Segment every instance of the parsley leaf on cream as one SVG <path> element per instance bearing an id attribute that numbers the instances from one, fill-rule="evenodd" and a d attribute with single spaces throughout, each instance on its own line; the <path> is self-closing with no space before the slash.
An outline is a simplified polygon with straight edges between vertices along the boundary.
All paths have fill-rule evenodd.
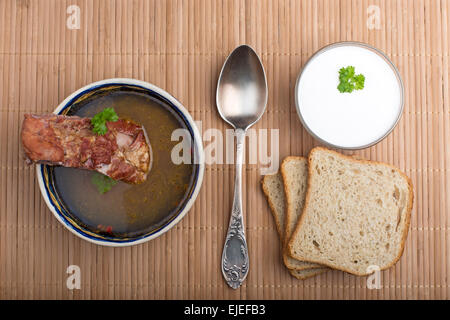
<path id="1" fill-rule="evenodd" d="M 339 72 L 339 84 L 336 88 L 342 93 L 346 92 L 350 93 L 354 90 L 363 90 L 365 81 L 365 76 L 361 74 L 355 75 L 355 68 L 352 66 L 348 66 L 340 69 Z"/>

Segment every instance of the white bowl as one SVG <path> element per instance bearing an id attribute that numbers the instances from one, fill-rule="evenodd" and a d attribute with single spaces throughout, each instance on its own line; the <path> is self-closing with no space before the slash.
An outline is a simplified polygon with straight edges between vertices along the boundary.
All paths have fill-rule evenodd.
<path id="1" fill-rule="evenodd" d="M 95 82 L 83 87 L 70 95 L 57 107 L 53 113 L 57 114 L 61 114 L 75 102 L 79 98 L 87 93 L 91 92 L 100 88 L 115 85 L 122 85 L 138 87 L 140 90 L 144 89 L 153 96 L 161 99 L 181 116 L 191 134 L 194 149 L 197 159 L 198 168 L 189 197 L 182 208 L 177 212 L 176 216 L 161 227 L 156 230 L 135 238 L 120 238 L 106 237 L 95 233 L 80 226 L 64 212 L 64 210 L 60 204 L 52 183 L 49 182 L 48 173 L 48 165 L 37 164 L 37 177 L 41 193 L 48 207 L 55 217 L 60 222 L 70 231 L 79 237 L 90 242 L 101 245 L 118 247 L 139 244 L 158 237 L 169 230 L 181 220 L 191 208 L 200 190 L 202 184 L 204 171 L 204 156 L 201 136 L 195 123 L 188 111 L 183 106 L 183 105 L 167 92 L 149 83 L 139 80 L 123 78 L 115 78 Z"/>
<path id="2" fill-rule="evenodd" d="M 304 127 L 314 138 L 331 147 L 342 149 L 363 149 L 374 145 L 382 140 L 394 129 L 401 117 L 404 105 L 404 90 L 402 81 L 398 70 L 384 53 L 368 44 L 348 41 L 330 44 L 317 51 L 306 63 L 298 77 L 295 88 L 295 102 L 298 115 Z M 339 68 L 354 65 L 356 74 L 361 73 L 366 76 L 364 89 L 356 90 L 351 93 L 340 93 L 337 87 L 339 80 Z"/>

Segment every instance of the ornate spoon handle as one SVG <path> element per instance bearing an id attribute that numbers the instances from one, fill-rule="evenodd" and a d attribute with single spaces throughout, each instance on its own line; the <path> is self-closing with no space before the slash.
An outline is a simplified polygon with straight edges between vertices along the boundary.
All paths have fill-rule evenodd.
<path id="1" fill-rule="evenodd" d="M 222 272 L 226 281 L 231 288 L 236 289 L 240 286 L 246 277 L 248 272 L 249 264 L 248 250 L 244 231 L 242 203 L 242 166 L 244 154 L 245 131 L 241 129 L 236 129 L 235 131 L 237 143 L 236 160 L 236 171 L 234 196 L 232 210 L 227 234 L 222 256 Z"/>

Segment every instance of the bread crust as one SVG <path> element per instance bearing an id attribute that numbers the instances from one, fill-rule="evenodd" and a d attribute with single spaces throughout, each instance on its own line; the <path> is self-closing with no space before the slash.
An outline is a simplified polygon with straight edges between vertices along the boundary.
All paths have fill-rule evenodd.
<path id="1" fill-rule="evenodd" d="M 300 156 L 289 156 L 285 158 L 284 158 L 280 167 L 280 171 L 283 178 L 283 186 L 285 194 L 286 204 L 286 222 L 291 220 L 290 219 L 292 215 L 291 207 L 292 203 L 292 201 L 290 195 L 288 191 L 288 187 L 286 183 L 286 178 L 287 174 L 285 170 L 285 165 L 288 161 L 297 160 L 303 160 L 307 162 L 309 160 L 304 157 Z M 287 222 L 284 231 L 284 242 L 288 243 L 288 238 L 290 231 L 288 227 L 288 223 Z"/>
<path id="2" fill-rule="evenodd" d="M 371 273 L 360 273 L 328 263 L 327 261 L 320 261 L 303 257 L 296 256 L 293 251 L 293 240 L 300 231 L 306 214 L 306 210 L 309 204 L 311 196 L 310 191 L 312 173 L 311 162 L 312 156 L 314 152 L 321 151 L 331 152 L 337 156 L 356 163 L 371 164 L 377 164 L 386 166 L 394 170 L 407 180 L 409 195 L 409 199 L 406 210 L 405 227 L 402 236 L 399 253 L 392 263 L 383 267 L 380 266 L 380 270 L 385 270 L 395 265 L 403 254 L 404 248 L 409 230 L 414 198 L 413 185 L 410 178 L 400 170 L 392 165 L 377 161 L 372 161 L 361 159 L 355 159 L 355 157 L 345 155 L 333 150 L 322 147 L 315 147 L 310 152 L 308 158 L 308 169 L 307 190 L 303 210 L 301 215 L 290 240 L 287 245 L 287 249 L 292 257 L 304 261 L 321 264 L 337 270 L 340 270 L 354 275 L 363 276 L 369 275 Z"/>
<path id="3" fill-rule="evenodd" d="M 287 248 L 287 245 L 289 241 L 289 236 L 293 234 L 293 230 L 290 230 L 288 226 L 288 221 L 290 221 L 293 214 L 292 209 L 292 202 L 286 181 L 287 172 L 285 170 L 285 164 L 289 161 L 295 160 L 299 160 L 308 161 L 305 157 L 301 156 L 289 156 L 284 158 L 280 167 L 280 170 L 283 182 L 283 186 L 285 195 L 286 203 L 286 210 L 285 223 L 284 234 L 282 240 L 282 255 L 284 263 L 287 267 L 292 269 L 299 270 L 314 269 L 323 267 L 322 265 L 316 264 L 301 266 L 294 266 L 289 262 L 289 258 L 293 258 Z M 300 260 L 300 262 L 304 262 L 309 263 L 308 261 Z"/>
<path id="4" fill-rule="evenodd" d="M 296 279 L 303 280 L 319 275 L 324 273 L 331 269 L 327 268 L 318 268 L 316 269 L 303 269 L 305 270 L 288 269 L 288 270 L 291 275 L 296 278 Z M 312 272 L 308 274 L 303 276 L 302 276 L 295 272 L 297 271 L 305 271 L 309 270 Z"/>
<path id="5" fill-rule="evenodd" d="M 263 191 L 265 195 L 268 200 L 269 206 L 275 221 L 276 227 L 283 247 L 283 229 L 278 218 L 277 219 L 276 213 L 275 206 L 271 200 L 270 195 L 269 197 L 269 192 L 266 187 L 265 182 L 268 176 L 273 176 L 271 175 L 265 175 L 261 180 L 261 184 Z M 276 173 L 272 175 L 276 175 L 279 173 Z"/>

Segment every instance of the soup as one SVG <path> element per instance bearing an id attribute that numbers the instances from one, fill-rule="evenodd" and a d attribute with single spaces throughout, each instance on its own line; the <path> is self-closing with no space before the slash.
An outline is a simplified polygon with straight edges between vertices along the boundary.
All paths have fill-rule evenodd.
<path id="1" fill-rule="evenodd" d="M 187 129 L 184 120 L 165 103 L 145 93 L 125 87 L 121 87 L 89 96 L 76 103 L 70 110 L 68 114 L 84 117 L 91 117 L 107 107 L 113 107 L 120 118 L 129 119 L 139 123 L 146 129 L 152 150 L 152 165 L 146 181 L 138 185 L 133 185 L 118 181 L 110 190 L 102 194 L 93 183 L 93 175 L 98 174 L 90 171 L 56 166 L 53 170 L 53 182 L 57 193 L 66 210 L 72 219 L 79 225 L 95 233 L 120 238 L 133 238 L 150 233 L 158 229 L 175 217 L 182 208 L 189 197 L 197 170 L 197 164 L 174 164 L 171 158 L 171 151 L 178 141 L 171 141 L 172 132 L 177 129 Z"/>

